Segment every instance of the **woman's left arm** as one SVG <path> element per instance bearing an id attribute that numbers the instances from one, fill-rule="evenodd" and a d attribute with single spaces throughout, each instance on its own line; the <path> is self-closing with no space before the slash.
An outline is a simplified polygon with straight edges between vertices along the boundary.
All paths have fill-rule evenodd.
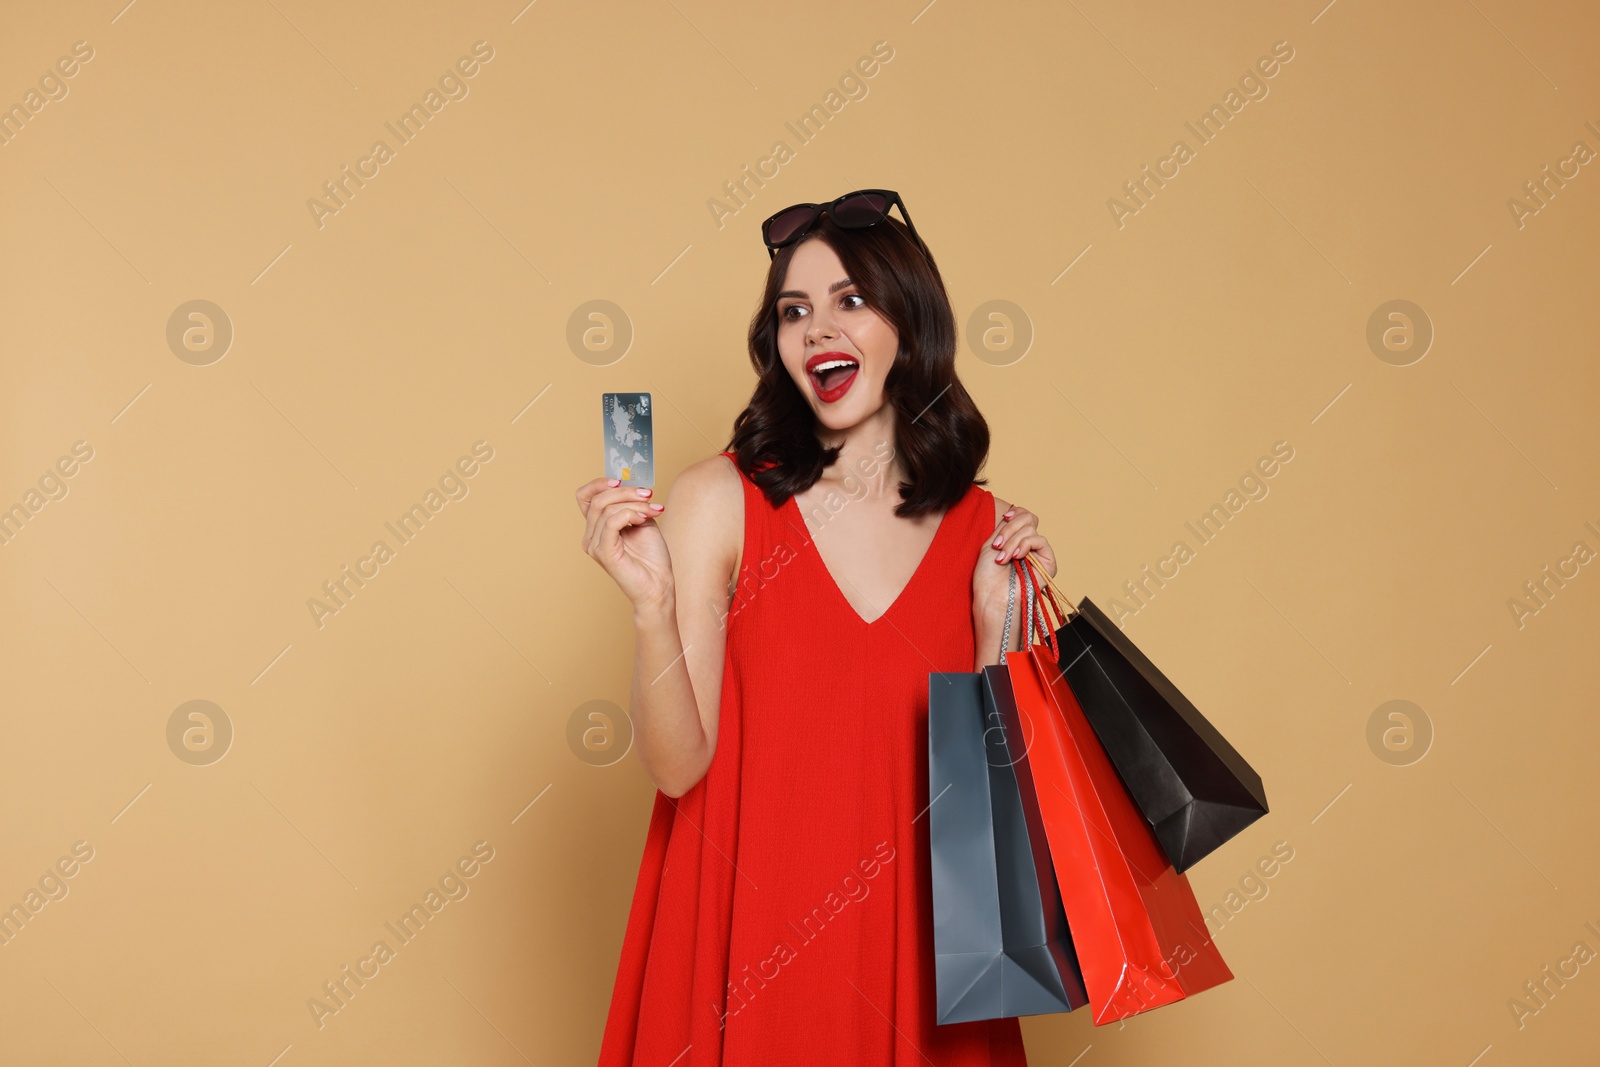
<path id="1" fill-rule="evenodd" d="M 1000 663 L 999 644 L 1004 630 L 1009 574 L 1014 568 L 1011 562 L 1033 552 L 1047 575 L 1054 579 L 1057 572 L 1056 560 L 1048 540 L 1037 532 L 1038 518 L 1032 512 L 995 497 L 997 527 L 978 555 L 973 576 L 973 625 L 976 644 L 976 671 L 985 665 Z M 1016 604 L 1013 609 L 1012 631 L 1007 648 L 1011 651 L 1021 650 L 1025 625 L 1022 591 L 1019 586 Z"/>

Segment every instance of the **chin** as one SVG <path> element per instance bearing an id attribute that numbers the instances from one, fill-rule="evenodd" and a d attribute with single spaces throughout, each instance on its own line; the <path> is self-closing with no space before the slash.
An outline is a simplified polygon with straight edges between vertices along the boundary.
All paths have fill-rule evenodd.
<path id="1" fill-rule="evenodd" d="M 862 421 L 834 411 L 826 415 L 819 413 L 817 417 L 818 424 L 833 432 L 842 432 L 847 431 Z"/>
<path id="2" fill-rule="evenodd" d="M 813 407 L 818 422 L 828 429 L 837 432 L 843 432 L 863 423 L 883 406 L 881 402 L 877 407 L 873 408 L 859 402 L 859 398 L 854 398 L 854 402 L 843 405 L 822 405 L 820 409 Z"/>

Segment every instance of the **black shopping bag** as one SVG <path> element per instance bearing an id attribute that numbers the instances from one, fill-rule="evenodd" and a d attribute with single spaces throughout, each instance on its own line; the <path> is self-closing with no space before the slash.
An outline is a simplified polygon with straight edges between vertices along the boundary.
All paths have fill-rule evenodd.
<path id="1" fill-rule="evenodd" d="M 1060 664 L 1068 684 L 1127 789 L 1177 872 L 1182 873 L 1269 811 L 1261 777 L 1201 713 L 1088 597 L 1084 597 L 1057 633 Z"/>
<path id="2" fill-rule="evenodd" d="M 937 1024 L 1068 1011 L 1088 1003 L 1026 764 L 1025 746 L 1017 735 L 1018 718 L 1007 667 L 995 664 L 978 673 L 929 672 L 929 822 L 937 1002 Z"/>

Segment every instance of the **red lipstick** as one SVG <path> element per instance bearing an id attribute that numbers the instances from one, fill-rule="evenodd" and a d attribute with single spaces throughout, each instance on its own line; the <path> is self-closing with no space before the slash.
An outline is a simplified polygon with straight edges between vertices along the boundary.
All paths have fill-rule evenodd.
<path id="1" fill-rule="evenodd" d="M 825 403 L 833 403 L 842 398 L 859 375 L 860 362 L 857 357 L 838 351 L 830 351 L 811 356 L 805 363 L 808 376 L 819 399 Z"/>

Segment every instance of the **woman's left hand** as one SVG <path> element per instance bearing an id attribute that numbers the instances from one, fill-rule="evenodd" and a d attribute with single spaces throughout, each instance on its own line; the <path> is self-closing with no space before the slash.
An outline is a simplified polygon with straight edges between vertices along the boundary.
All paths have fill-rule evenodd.
<path id="1" fill-rule="evenodd" d="M 1052 579 L 1057 573 L 1056 560 L 1048 540 L 1037 532 L 1038 517 L 1026 509 L 1013 504 L 1006 512 L 979 554 L 973 576 L 973 609 L 975 621 L 994 623 L 996 635 L 1003 624 L 1008 593 L 1009 572 L 1013 569 L 1013 561 L 1034 553 L 1034 561 Z"/>
<path id="2" fill-rule="evenodd" d="M 1057 571 L 1056 562 L 1049 541 L 1037 532 L 1038 518 L 1033 512 L 1013 504 L 1005 513 L 988 545 L 997 556 L 1009 558 L 1022 558 L 1031 551 L 1037 553 L 1048 576 L 1054 578 Z"/>

